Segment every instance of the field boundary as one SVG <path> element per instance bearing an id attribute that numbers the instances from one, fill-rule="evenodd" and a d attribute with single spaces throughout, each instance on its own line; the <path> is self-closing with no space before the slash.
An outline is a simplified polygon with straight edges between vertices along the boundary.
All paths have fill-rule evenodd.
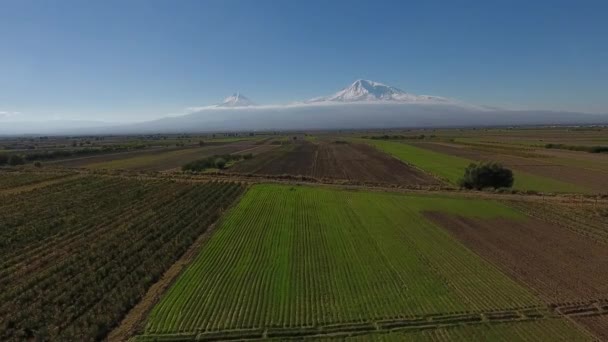
<path id="1" fill-rule="evenodd" d="M 380 184 L 340 181 L 321 180 L 309 177 L 284 175 L 278 176 L 270 176 L 235 173 L 203 173 L 199 174 L 175 173 L 168 177 L 167 173 L 156 171 L 116 170 L 91 170 L 83 168 L 75 168 L 65 172 L 88 175 L 150 179 L 167 179 L 178 182 L 189 182 L 194 183 L 220 181 L 227 181 L 251 184 L 272 184 L 303 185 L 316 187 L 323 186 L 348 190 L 360 190 L 364 191 L 419 194 L 428 194 L 465 197 L 463 198 L 487 198 L 507 200 L 555 201 L 585 205 L 608 205 L 608 194 L 553 193 L 529 192 L 500 193 L 496 192 L 464 190 L 453 187 L 437 186 L 414 186 Z M 58 172 L 62 169 L 54 169 L 41 172 L 53 171 Z"/>
<path id="2" fill-rule="evenodd" d="M 57 177 L 32 183 L 0 190 L 0 195 L 8 195 L 22 193 L 31 191 L 35 190 L 63 182 L 80 177 L 82 175 L 71 173 L 64 174 L 58 174 Z"/>
<path id="3" fill-rule="evenodd" d="M 125 316 L 118 325 L 110 332 L 106 338 L 107 341 L 125 341 L 132 337 L 139 331 L 143 330 L 144 324 L 150 312 L 159 301 L 165 293 L 175 282 L 178 278 L 197 256 L 206 243 L 211 237 L 227 213 L 237 204 L 238 204 L 248 189 L 246 188 L 239 196 L 235 198 L 231 205 L 220 214 L 218 220 L 211 225 L 203 232 L 177 261 L 170 266 L 157 282 L 152 285 L 141 299 Z"/>
<path id="4" fill-rule="evenodd" d="M 608 299 L 601 299 L 582 303 L 551 304 L 545 307 L 541 306 L 535 306 L 498 310 L 487 311 L 431 314 L 410 318 L 379 320 L 365 322 L 347 322 L 316 326 L 292 327 L 277 327 L 225 330 L 205 332 L 198 331 L 169 334 L 147 334 L 135 336 L 136 341 L 218 341 L 252 340 L 272 338 L 289 339 L 297 339 L 307 337 L 343 337 L 366 333 L 385 333 L 395 331 L 410 331 L 429 330 L 455 326 L 485 324 L 511 323 L 546 319 L 565 318 L 570 322 L 575 318 L 608 315 Z M 590 334 L 585 328 L 584 333 Z M 582 329 L 577 323 L 577 328 Z"/>

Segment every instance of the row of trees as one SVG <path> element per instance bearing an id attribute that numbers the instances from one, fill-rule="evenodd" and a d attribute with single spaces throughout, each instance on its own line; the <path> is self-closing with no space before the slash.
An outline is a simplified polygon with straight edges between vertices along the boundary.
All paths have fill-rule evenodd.
<path id="1" fill-rule="evenodd" d="M 21 165 L 25 164 L 25 160 L 22 156 L 15 154 L 10 155 L 4 154 L 0 154 L 0 166 L 7 165 L 14 166 Z"/>
<path id="2" fill-rule="evenodd" d="M 550 149 L 562 149 L 576 151 L 583 151 L 591 153 L 608 153 L 608 146 L 588 146 L 576 145 L 556 144 L 550 143 L 545 145 L 545 148 Z"/>

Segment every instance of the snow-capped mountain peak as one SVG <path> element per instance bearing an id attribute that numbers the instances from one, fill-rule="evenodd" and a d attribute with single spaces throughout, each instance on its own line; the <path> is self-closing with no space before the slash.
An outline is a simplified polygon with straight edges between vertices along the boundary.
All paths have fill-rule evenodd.
<path id="1" fill-rule="evenodd" d="M 376 102 L 380 101 L 393 102 L 420 103 L 449 103 L 452 101 L 442 97 L 422 95 L 416 95 L 408 93 L 400 89 L 377 82 L 360 79 L 354 82 L 348 87 L 330 96 L 314 98 L 308 101 L 309 103 L 324 102 Z"/>
<path id="2" fill-rule="evenodd" d="M 234 107 L 253 106 L 256 104 L 255 103 L 245 96 L 238 92 L 224 99 L 223 103 L 216 105 L 219 107 Z"/>

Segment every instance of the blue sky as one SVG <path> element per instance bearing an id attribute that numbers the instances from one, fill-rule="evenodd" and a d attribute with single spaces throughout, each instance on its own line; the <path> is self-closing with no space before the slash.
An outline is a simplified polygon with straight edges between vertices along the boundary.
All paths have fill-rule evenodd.
<path id="1" fill-rule="evenodd" d="M 283 103 L 333 93 L 359 78 L 375 80 L 415 93 L 451 97 L 472 103 L 506 107 L 601 112 L 608 112 L 608 1 L 602 1 L 318 1 L 134 1 L 58 1 L 0 0 L 0 120 L 74 119 L 117 121 L 137 121 L 181 112 L 184 108 L 215 103 L 238 90 L 260 104 Z"/>

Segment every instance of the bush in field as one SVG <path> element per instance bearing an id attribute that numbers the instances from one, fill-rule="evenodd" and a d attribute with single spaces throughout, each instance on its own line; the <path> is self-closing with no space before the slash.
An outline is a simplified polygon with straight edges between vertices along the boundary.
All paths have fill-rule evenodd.
<path id="1" fill-rule="evenodd" d="M 222 158 L 217 158 L 214 163 L 215 163 L 216 168 L 220 169 L 224 169 L 224 168 L 226 165 L 226 160 Z"/>
<path id="2" fill-rule="evenodd" d="M 484 188 L 508 188 L 512 186 L 514 182 L 513 174 L 511 170 L 504 167 L 500 164 L 491 162 L 489 163 L 476 164 L 472 163 L 465 169 L 464 177 L 459 182 L 460 186 L 469 189 L 475 189 L 480 190 Z"/>
<path id="3" fill-rule="evenodd" d="M 229 154 L 223 155 L 216 155 L 201 159 L 193 161 L 187 164 L 182 166 L 182 171 L 192 171 L 196 172 L 214 168 L 220 169 L 224 169 L 229 161 L 238 161 L 242 159 L 250 159 L 254 156 L 250 153 L 243 155 L 233 155 Z"/>
<path id="4" fill-rule="evenodd" d="M 8 155 L 4 154 L 0 154 L 0 165 L 4 165 L 8 163 L 9 158 Z"/>
<path id="5" fill-rule="evenodd" d="M 25 164 L 25 161 L 23 157 L 19 155 L 11 155 L 8 160 L 8 164 L 12 166 L 21 165 Z"/>

